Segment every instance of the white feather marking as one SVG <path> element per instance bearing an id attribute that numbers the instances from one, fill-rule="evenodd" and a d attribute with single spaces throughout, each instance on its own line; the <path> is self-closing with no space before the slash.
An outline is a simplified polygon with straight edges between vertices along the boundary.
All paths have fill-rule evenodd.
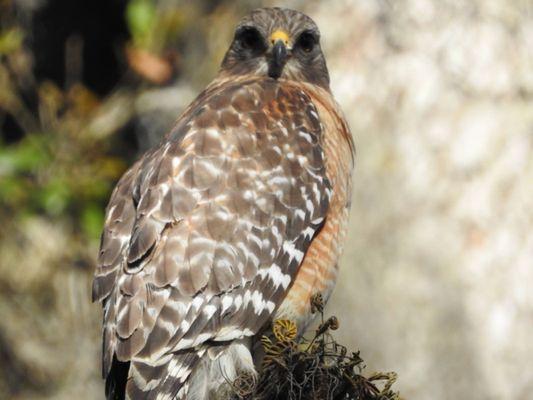
<path id="1" fill-rule="evenodd" d="M 301 218 L 301 219 L 305 220 L 305 213 L 304 211 L 300 209 L 296 209 L 294 213 L 294 216 L 297 217 Z"/>
<path id="2" fill-rule="evenodd" d="M 290 255 L 291 259 L 295 259 L 299 262 L 303 259 L 304 253 L 300 250 L 296 248 L 292 242 L 287 242 L 286 240 L 283 245 L 283 250 L 287 252 Z"/>
<path id="3" fill-rule="evenodd" d="M 323 217 L 320 217 L 316 219 L 311 221 L 312 224 L 315 225 L 320 225 L 324 219 Z"/>
<path id="4" fill-rule="evenodd" d="M 116 207 L 116 205 L 111 206 L 107 212 L 107 216 L 106 223 L 108 223 L 110 218 L 111 218 L 111 216 Z"/>
<path id="5" fill-rule="evenodd" d="M 252 262 L 255 267 L 259 266 L 260 262 L 260 261 L 256 254 L 252 252 L 249 252 L 248 255 L 249 260 Z"/>
<path id="6" fill-rule="evenodd" d="M 248 234 L 248 239 L 256 244 L 257 244 L 257 246 L 261 247 L 261 239 L 255 235 L 254 234 L 250 234 L 249 236 Z"/>
<path id="7" fill-rule="evenodd" d="M 250 289 L 246 290 L 243 296 L 243 302 L 245 305 L 245 306 L 249 303 L 251 298 L 251 294 L 252 294 L 250 290 L 248 290 Z"/>
<path id="8" fill-rule="evenodd" d="M 183 320 L 180 325 L 179 328 L 182 332 L 186 332 L 190 328 L 190 324 L 187 320 Z"/>
<path id="9" fill-rule="evenodd" d="M 233 325 L 229 326 L 226 326 L 220 329 L 216 336 L 213 340 L 220 341 L 227 341 L 242 337 L 243 336 L 243 332 L 237 326 Z"/>
<path id="10" fill-rule="evenodd" d="M 199 296 L 197 296 L 193 299 L 192 303 L 192 307 L 193 305 L 195 311 L 199 311 L 198 310 L 203 303 L 204 301 L 203 297 Z"/>
<path id="11" fill-rule="evenodd" d="M 284 185 L 288 183 L 288 179 L 286 177 L 280 176 L 273 176 L 269 181 L 270 184 L 273 185 Z"/>
<path id="12" fill-rule="evenodd" d="M 254 313 L 258 315 L 262 312 L 265 307 L 265 302 L 263 301 L 263 297 L 261 292 L 259 291 L 254 291 L 251 297 L 252 303 L 254 307 Z"/>
<path id="13" fill-rule="evenodd" d="M 171 334 L 175 332 L 176 328 L 174 321 L 166 321 L 161 318 L 159 318 L 157 322 L 157 325 L 169 332 Z"/>
<path id="14" fill-rule="evenodd" d="M 244 199 L 249 200 L 253 199 L 254 195 L 254 192 L 250 190 L 245 190 L 243 194 Z"/>
<path id="15" fill-rule="evenodd" d="M 228 294 L 222 297 L 222 307 L 221 314 L 224 314 L 225 311 L 229 309 L 229 308 L 233 303 L 233 296 Z"/>
<path id="16" fill-rule="evenodd" d="M 192 347 L 194 340 L 192 339 L 181 339 L 178 343 L 174 350 L 179 350 Z"/>
<path id="17" fill-rule="evenodd" d="M 285 289 L 289 286 L 291 279 L 290 275 L 283 273 L 280 267 L 276 264 L 272 264 L 270 268 L 261 269 L 258 273 L 263 279 L 267 276 L 272 282 L 275 288 L 277 288 L 281 285 Z"/>
<path id="18" fill-rule="evenodd" d="M 272 314 L 275 308 L 275 303 L 271 301 L 267 301 L 266 306 L 266 307 L 270 314 Z"/>
<path id="19" fill-rule="evenodd" d="M 306 227 L 302 233 L 305 237 L 309 239 L 310 238 L 314 235 L 315 229 L 313 227 L 309 226 L 307 227 Z"/>
<path id="20" fill-rule="evenodd" d="M 170 187 L 168 183 L 164 182 L 159 185 L 159 191 L 161 192 L 161 196 L 164 197 L 169 190 Z M 161 202 L 162 200 L 158 201 Z"/>
<path id="21" fill-rule="evenodd" d="M 241 307 L 242 303 L 242 297 L 239 293 L 234 299 L 235 309 L 237 310 Z"/>
<path id="22" fill-rule="evenodd" d="M 178 301 L 173 301 L 169 299 L 169 301 L 167 301 L 166 306 L 175 311 L 181 315 L 183 315 L 187 312 L 188 308 L 186 304 L 184 302 Z M 149 313 L 152 309 L 155 313 L 157 310 L 152 308 L 148 308 Z"/>
<path id="23" fill-rule="evenodd" d="M 190 368 L 182 364 L 177 358 L 172 358 L 168 365 L 167 371 L 168 370 L 170 375 L 180 380 L 186 377 L 187 377 L 190 372 Z"/>
<path id="24" fill-rule="evenodd" d="M 303 131 L 299 131 L 298 134 L 299 136 L 305 138 L 310 144 L 312 141 L 312 136 L 307 132 Z"/>
<path id="25" fill-rule="evenodd" d="M 208 305 L 204 307 L 203 312 L 204 313 L 206 318 L 208 319 L 211 318 L 216 311 L 217 309 L 217 307 L 213 305 Z"/>
<path id="26" fill-rule="evenodd" d="M 213 333 L 209 332 L 210 333 L 204 333 L 197 335 L 198 336 L 194 339 L 192 347 L 194 347 L 212 338 L 213 337 Z"/>
<path id="27" fill-rule="evenodd" d="M 180 161 L 181 161 L 180 157 L 173 157 L 172 160 L 172 166 L 173 170 L 177 170 L 175 169 L 179 168 Z"/>

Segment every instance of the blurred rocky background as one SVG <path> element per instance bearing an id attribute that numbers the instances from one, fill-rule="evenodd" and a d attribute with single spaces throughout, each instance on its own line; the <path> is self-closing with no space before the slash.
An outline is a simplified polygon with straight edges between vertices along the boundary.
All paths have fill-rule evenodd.
<path id="1" fill-rule="evenodd" d="M 360 349 L 368 370 L 390 370 L 399 373 L 397 387 L 405 399 L 532 399 L 533 387 L 533 4 L 532 0 L 345 0 L 341 1 L 287 1 L 280 4 L 305 11 L 319 23 L 332 79 L 332 88 L 350 121 L 357 148 L 351 227 L 338 286 L 327 310 L 342 321 L 337 338 L 346 345 Z M 100 376 L 100 306 L 90 302 L 90 285 L 105 206 L 114 183 L 139 154 L 161 138 L 186 104 L 210 81 L 231 38 L 234 23 L 250 9 L 273 2 L 206 0 L 192 2 L 167 0 L 0 0 L 0 399 L 100 399 L 104 390 Z"/>

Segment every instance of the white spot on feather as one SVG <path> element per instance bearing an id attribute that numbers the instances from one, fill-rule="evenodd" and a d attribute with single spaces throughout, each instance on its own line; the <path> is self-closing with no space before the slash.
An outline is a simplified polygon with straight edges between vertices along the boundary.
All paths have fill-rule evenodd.
<path id="1" fill-rule="evenodd" d="M 263 297 L 261 292 L 259 291 L 254 291 L 252 294 L 251 298 L 254 309 L 254 313 L 258 315 L 262 312 L 265 307 L 265 302 L 263 301 Z"/>
<path id="2" fill-rule="evenodd" d="M 203 303 L 204 301 L 203 297 L 198 296 L 194 298 L 192 302 L 192 306 L 193 306 L 195 311 L 199 311 L 198 310 Z"/>
<path id="3" fill-rule="evenodd" d="M 281 285 L 285 289 L 290 285 L 291 279 L 290 275 L 283 273 L 280 267 L 276 264 L 272 264 L 272 266 L 268 268 L 262 269 L 258 272 L 263 279 L 268 276 L 268 277 L 272 282 L 274 287 L 277 288 Z"/>
<path id="4" fill-rule="evenodd" d="M 230 295 L 226 295 L 222 297 L 222 309 L 221 314 L 223 314 L 226 310 L 230 309 L 229 308 L 233 303 L 233 297 Z"/>
<path id="5" fill-rule="evenodd" d="M 180 325 L 179 329 L 183 332 L 186 332 L 190 328 L 190 324 L 187 320 L 183 320 Z"/>
<path id="6" fill-rule="evenodd" d="M 208 319 L 211 318 L 216 311 L 217 309 L 217 307 L 213 305 L 208 305 L 204 307 L 203 312 L 204 313 L 206 318 Z"/>
<path id="7" fill-rule="evenodd" d="M 295 247 L 294 243 L 290 242 L 285 242 L 283 245 L 283 250 L 287 252 L 290 255 L 291 259 L 295 259 L 299 262 L 303 259 L 304 253 Z"/>
<path id="8" fill-rule="evenodd" d="M 242 303 L 242 297 L 241 295 L 237 295 L 234 300 L 235 307 L 237 310 L 241 307 Z"/>

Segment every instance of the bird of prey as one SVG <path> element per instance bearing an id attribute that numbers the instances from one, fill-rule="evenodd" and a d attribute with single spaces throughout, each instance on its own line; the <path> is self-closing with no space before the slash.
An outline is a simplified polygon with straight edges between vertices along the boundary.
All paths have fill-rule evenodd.
<path id="1" fill-rule="evenodd" d="M 329 88 L 329 76 L 317 26 L 308 16 L 293 10 L 278 8 L 261 8 L 244 17 L 236 27 L 234 38 L 223 60 L 218 75 L 186 109 L 160 144 L 143 155 L 122 177 L 110 197 L 93 286 L 93 300 L 103 303 L 103 368 L 107 399 L 212 399 L 241 373 L 255 374 L 258 367 L 254 344 L 274 319 L 291 319 L 302 333 L 311 320 L 310 298 L 318 292 L 328 299 L 338 274 L 337 264 L 346 232 L 349 213 L 354 150 L 350 129 Z"/>

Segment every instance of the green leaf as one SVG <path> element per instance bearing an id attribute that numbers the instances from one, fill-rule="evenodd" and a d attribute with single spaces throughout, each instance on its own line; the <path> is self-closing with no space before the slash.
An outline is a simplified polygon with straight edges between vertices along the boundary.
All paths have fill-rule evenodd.
<path id="1" fill-rule="evenodd" d="M 98 240 L 100 234 L 103 226 L 104 220 L 104 215 L 103 210 L 101 206 L 96 204 L 87 204 L 82 213 L 81 217 L 82 229 L 89 239 L 94 240 Z"/>
<path id="2" fill-rule="evenodd" d="M 148 0 L 133 0 L 129 2 L 126 11 L 126 19 L 131 33 L 135 43 L 143 45 L 146 45 L 149 40 L 149 37 L 156 23 L 156 9 L 154 4 Z"/>
<path id="3" fill-rule="evenodd" d="M 45 143 L 46 139 L 44 135 L 28 135 L 19 143 L 15 145 L 0 148 L 0 176 L 12 174 L 20 172 L 31 172 L 47 164 L 51 159 L 50 155 Z"/>
<path id="4" fill-rule="evenodd" d="M 36 196 L 40 207 L 44 209 L 46 213 L 52 216 L 57 216 L 63 212 L 68 206 L 70 198 L 70 189 L 63 180 L 58 179 L 50 182 L 39 191 Z"/>

